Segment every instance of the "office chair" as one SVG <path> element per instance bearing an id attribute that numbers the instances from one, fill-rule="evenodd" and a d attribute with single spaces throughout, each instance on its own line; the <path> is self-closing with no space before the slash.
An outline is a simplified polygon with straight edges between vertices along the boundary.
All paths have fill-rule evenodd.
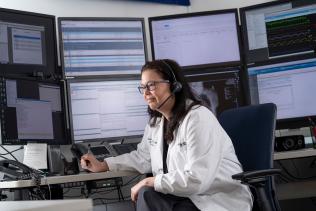
<path id="1" fill-rule="evenodd" d="M 238 158 L 243 167 L 244 172 L 232 176 L 233 179 L 239 180 L 244 184 L 249 185 L 255 199 L 253 210 L 268 211 L 279 211 L 280 209 L 275 191 L 274 175 L 280 174 L 281 170 L 277 169 L 273 169 L 274 137 L 276 118 L 276 105 L 272 103 L 266 103 L 268 104 L 254 105 L 227 110 L 221 113 L 218 119 L 220 123 L 232 140 Z"/>

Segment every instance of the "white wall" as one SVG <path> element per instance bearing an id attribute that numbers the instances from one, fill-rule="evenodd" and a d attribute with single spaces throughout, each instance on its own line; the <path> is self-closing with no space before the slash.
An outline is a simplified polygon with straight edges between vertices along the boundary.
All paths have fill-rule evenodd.
<path id="1" fill-rule="evenodd" d="M 162 4 L 143 2 L 138 2 L 134 0 L 124 0 L 126 1 L 118 0 L 0 0 L 0 7 L 22 10 L 44 13 L 46 13 L 57 16 L 86 16 L 123 17 L 145 17 L 162 15 L 179 13 L 212 10 L 231 8 L 237 8 L 270 1 L 272 0 L 195 0 L 191 0 L 191 6 L 187 7 L 185 6 L 181 6 Z"/>
<path id="2" fill-rule="evenodd" d="M 191 0 L 191 6 L 185 6 L 140 2 L 133 0 L 59 0 L 0 0 L 0 7 L 48 14 L 58 17 L 145 17 L 145 18 L 149 17 L 182 13 L 193 12 L 217 10 L 222 9 L 237 8 L 267 2 L 272 0 L 196 0 Z M 146 20 L 146 30 L 148 53 L 149 59 L 151 59 L 151 53 L 149 41 L 148 24 Z"/>

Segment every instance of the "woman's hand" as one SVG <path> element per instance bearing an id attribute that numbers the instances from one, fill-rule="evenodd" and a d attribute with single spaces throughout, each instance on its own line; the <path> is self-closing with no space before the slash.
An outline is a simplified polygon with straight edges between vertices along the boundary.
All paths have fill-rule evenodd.
<path id="1" fill-rule="evenodd" d="M 108 171 L 109 169 L 108 165 L 107 165 L 106 161 L 102 162 L 98 161 L 94 156 L 94 155 L 88 153 L 82 156 L 80 162 L 82 168 L 88 170 L 92 172 L 99 172 Z"/>
<path id="2" fill-rule="evenodd" d="M 135 202 L 136 202 L 138 195 L 140 189 L 145 186 L 154 187 L 154 183 L 155 177 L 148 177 L 144 179 L 131 188 L 131 200 Z"/>

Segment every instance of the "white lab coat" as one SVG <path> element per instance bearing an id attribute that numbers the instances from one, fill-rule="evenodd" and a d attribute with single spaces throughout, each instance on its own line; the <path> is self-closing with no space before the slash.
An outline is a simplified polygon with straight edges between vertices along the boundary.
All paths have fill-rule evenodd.
<path id="1" fill-rule="evenodd" d="M 200 210 L 207 211 L 244 211 L 251 210 L 252 206 L 252 197 L 249 188 L 232 179 L 231 175 L 242 172 L 242 168 L 236 156 L 231 140 L 222 128 L 213 113 L 203 106 L 195 106 L 186 116 L 181 123 L 173 141 L 170 143 L 167 155 L 167 161 L 168 173 L 163 174 L 163 164 L 162 160 L 163 150 L 163 126 L 164 118 L 154 127 L 146 126 L 145 132 L 143 138 L 136 151 L 116 157 L 106 159 L 110 171 L 125 170 L 136 170 L 142 173 L 152 172 L 155 177 L 154 187 L 156 191 L 184 197 L 189 197 L 192 201 Z"/>

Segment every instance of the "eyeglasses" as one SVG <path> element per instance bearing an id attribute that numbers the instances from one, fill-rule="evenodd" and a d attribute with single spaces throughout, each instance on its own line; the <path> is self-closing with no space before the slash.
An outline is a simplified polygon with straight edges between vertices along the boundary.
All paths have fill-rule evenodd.
<path id="1" fill-rule="evenodd" d="M 152 91 L 156 89 L 157 88 L 156 85 L 160 83 L 169 83 L 169 80 L 161 80 L 159 81 L 148 81 L 146 85 L 140 85 L 138 88 L 138 89 L 141 94 L 145 94 L 143 93 L 147 90 Z"/>

